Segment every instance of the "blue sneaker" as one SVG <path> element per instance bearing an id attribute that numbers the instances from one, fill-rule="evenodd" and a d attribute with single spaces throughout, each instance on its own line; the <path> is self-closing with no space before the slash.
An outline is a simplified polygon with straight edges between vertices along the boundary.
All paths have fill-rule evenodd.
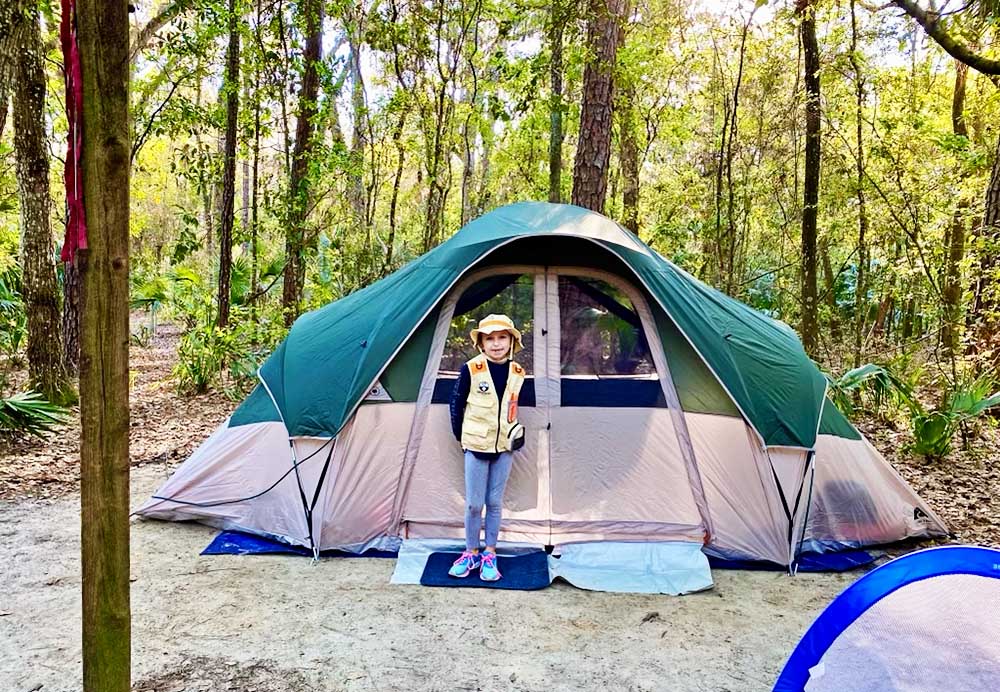
<path id="1" fill-rule="evenodd" d="M 475 554 L 471 552 L 466 551 L 454 562 L 448 573 L 451 577 L 463 578 L 469 575 L 471 571 L 478 568 L 481 562 L 481 558 L 479 554 Z"/>
<path id="2" fill-rule="evenodd" d="M 482 554 L 480 573 L 480 580 L 492 582 L 499 580 L 502 576 L 497 566 L 497 557 L 495 553 L 488 551 Z"/>

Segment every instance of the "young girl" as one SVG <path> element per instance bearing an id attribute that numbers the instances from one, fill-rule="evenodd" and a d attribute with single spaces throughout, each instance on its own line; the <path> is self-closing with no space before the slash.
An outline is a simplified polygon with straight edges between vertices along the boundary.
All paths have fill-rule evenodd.
<path id="1" fill-rule="evenodd" d="M 512 360 L 512 355 L 522 349 L 521 334 L 507 315 L 490 314 L 469 333 L 480 353 L 464 365 L 453 392 L 450 407 L 453 432 L 465 452 L 466 511 L 465 516 L 466 549 L 449 571 L 450 577 L 465 577 L 476 568 L 480 568 L 480 580 L 495 581 L 501 578 L 496 562 L 496 546 L 501 520 L 502 498 L 512 465 L 512 452 L 523 444 L 524 428 L 517 422 L 517 399 L 524 380 L 524 369 Z M 485 535 L 486 550 L 480 555 L 480 531 L 484 503 L 486 508 Z"/>

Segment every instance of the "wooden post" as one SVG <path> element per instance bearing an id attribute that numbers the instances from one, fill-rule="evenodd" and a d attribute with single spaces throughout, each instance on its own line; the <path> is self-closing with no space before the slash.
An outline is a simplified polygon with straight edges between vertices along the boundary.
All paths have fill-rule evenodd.
<path id="1" fill-rule="evenodd" d="M 83 86 L 83 130 L 82 173 L 89 249 L 77 255 L 82 280 L 80 389 L 81 427 L 81 514 L 83 689 L 87 692 L 128 692 L 130 685 L 129 525 L 128 276 L 130 131 L 128 86 L 129 82 L 128 3 L 124 0 L 78 0 L 78 34 Z"/>

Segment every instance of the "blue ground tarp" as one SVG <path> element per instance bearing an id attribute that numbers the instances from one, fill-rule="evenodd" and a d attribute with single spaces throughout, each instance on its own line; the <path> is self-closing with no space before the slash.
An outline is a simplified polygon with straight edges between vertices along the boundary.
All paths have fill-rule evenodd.
<path id="1" fill-rule="evenodd" d="M 202 551 L 201 555 L 237 555 L 260 554 L 291 554 L 312 557 L 312 551 L 304 547 L 291 545 L 259 536 L 233 531 L 225 531 L 217 535 L 209 545 Z M 325 550 L 320 553 L 320 557 L 355 557 L 378 558 L 396 558 L 397 554 L 393 552 L 377 550 L 368 550 L 360 554 L 336 550 Z"/>
<path id="2" fill-rule="evenodd" d="M 877 558 L 866 551 L 860 550 L 847 550 L 830 553 L 802 553 L 798 559 L 798 572 L 840 572 L 847 571 L 871 565 Z M 709 556 L 709 562 L 712 569 L 735 569 L 757 571 L 786 571 L 787 567 L 779 564 L 765 561 L 730 560 Z"/>

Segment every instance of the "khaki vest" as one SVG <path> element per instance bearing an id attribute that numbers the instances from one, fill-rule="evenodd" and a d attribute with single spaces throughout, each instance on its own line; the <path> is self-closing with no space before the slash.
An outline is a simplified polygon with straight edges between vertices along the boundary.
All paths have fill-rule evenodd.
<path id="1" fill-rule="evenodd" d="M 524 368 L 510 360 L 507 384 L 501 401 L 496 392 L 484 354 L 480 354 L 467 363 L 471 377 L 471 385 L 463 420 L 461 445 L 465 450 L 491 453 L 511 451 L 510 435 L 517 422 L 517 400 L 525 375 Z"/>

